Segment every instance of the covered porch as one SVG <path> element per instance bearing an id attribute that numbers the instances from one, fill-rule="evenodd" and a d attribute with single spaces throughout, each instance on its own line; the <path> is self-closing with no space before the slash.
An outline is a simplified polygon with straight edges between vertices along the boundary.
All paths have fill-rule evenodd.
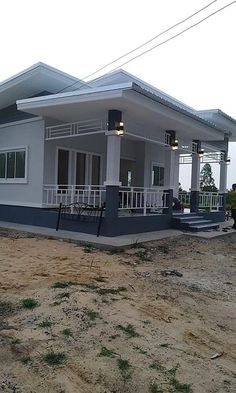
<path id="1" fill-rule="evenodd" d="M 197 213 L 204 208 L 208 213 L 222 211 L 224 207 L 224 196 L 226 188 L 226 173 L 228 141 L 224 138 L 224 134 L 216 127 L 181 108 L 177 110 L 165 102 L 157 102 L 151 93 L 135 87 L 131 83 L 104 91 L 92 89 L 90 91 L 66 93 L 18 102 L 18 108 L 43 117 L 45 124 L 44 161 L 44 183 L 42 187 L 42 207 L 48 209 L 57 208 L 60 203 L 68 205 L 77 202 L 97 207 L 105 206 L 104 230 L 107 235 L 114 236 L 120 234 L 150 231 L 171 227 L 173 208 L 173 198 L 180 198 L 186 209 Z M 221 168 L 221 188 L 219 193 L 211 194 L 200 193 L 199 188 L 200 163 L 203 150 L 205 156 L 213 153 L 218 155 Z M 179 195 L 179 167 L 184 157 L 191 157 L 192 175 L 190 194 Z"/>

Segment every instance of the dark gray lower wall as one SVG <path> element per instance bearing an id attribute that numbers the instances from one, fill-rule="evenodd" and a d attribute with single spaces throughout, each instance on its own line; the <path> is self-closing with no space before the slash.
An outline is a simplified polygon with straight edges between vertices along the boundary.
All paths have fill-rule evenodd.
<path id="1" fill-rule="evenodd" d="M 171 216 L 166 214 L 159 214 L 161 215 L 149 216 L 118 217 L 113 221 L 108 221 L 105 216 L 103 219 L 100 234 L 104 236 L 114 237 L 115 236 L 136 233 L 154 231 L 171 228 Z M 51 228 L 56 228 L 57 218 L 57 211 L 46 209 L 27 207 L 4 205 L 0 205 L 0 221 L 13 222 L 26 225 L 32 225 Z M 96 234 L 97 232 L 98 222 L 89 222 L 84 220 L 74 219 L 66 219 L 62 218 L 60 222 L 60 229 L 92 234 Z"/>
<path id="2" fill-rule="evenodd" d="M 161 215 L 147 216 L 119 217 L 116 224 L 115 233 L 113 236 L 146 232 L 156 231 L 171 228 L 171 216 L 166 214 L 159 214 Z"/>

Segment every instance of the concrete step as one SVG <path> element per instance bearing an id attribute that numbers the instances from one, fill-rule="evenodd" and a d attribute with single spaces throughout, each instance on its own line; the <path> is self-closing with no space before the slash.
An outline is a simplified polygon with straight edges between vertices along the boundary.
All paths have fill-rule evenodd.
<path id="1" fill-rule="evenodd" d="M 180 222 L 180 225 L 188 225 L 186 226 L 198 225 L 211 224 L 212 222 L 211 220 L 199 219 L 197 220 L 190 220 L 182 222 Z"/>
<path id="2" fill-rule="evenodd" d="M 196 221 L 200 219 L 204 219 L 204 217 L 202 216 L 197 215 L 195 216 L 187 217 L 183 217 L 175 218 L 173 219 L 177 220 L 182 223 L 183 222 L 193 221 L 197 220 Z"/>
<path id="3" fill-rule="evenodd" d="M 215 229 L 219 228 L 219 224 L 211 222 L 211 223 L 206 224 L 192 225 L 188 227 L 189 230 L 195 232 L 205 231 L 213 229 Z"/>

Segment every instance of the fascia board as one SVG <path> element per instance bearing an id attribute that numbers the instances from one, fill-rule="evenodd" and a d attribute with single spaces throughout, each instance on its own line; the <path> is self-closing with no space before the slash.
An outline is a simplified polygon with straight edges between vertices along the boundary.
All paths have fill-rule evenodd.
<path id="1" fill-rule="evenodd" d="M 79 79 L 54 68 L 43 63 L 37 63 L 32 66 L 22 71 L 7 79 L 0 83 L 0 92 L 2 92 L 17 85 L 18 84 L 23 82 L 39 72 L 40 72 L 44 73 L 48 75 L 52 75 L 65 83 L 65 85 L 67 81 L 68 85 L 68 88 L 71 82 L 76 82 L 80 83 L 85 86 L 89 86 L 87 83 Z"/>
<path id="2" fill-rule="evenodd" d="M 66 104 L 70 104 L 80 102 L 93 101 L 99 99 L 106 99 L 120 97 L 122 96 L 122 91 L 125 89 L 132 89 L 132 83 L 116 85 L 100 88 L 88 89 L 66 93 L 50 95 L 46 96 L 33 98 L 29 99 L 20 100 L 16 101 L 18 110 L 23 110 L 48 106 L 53 106 Z"/>

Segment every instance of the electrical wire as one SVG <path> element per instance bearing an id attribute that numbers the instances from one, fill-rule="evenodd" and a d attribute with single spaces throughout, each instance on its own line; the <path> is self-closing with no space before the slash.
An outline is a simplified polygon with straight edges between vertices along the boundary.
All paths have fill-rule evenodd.
<path id="1" fill-rule="evenodd" d="M 214 0 L 202 8 L 185 18 L 178 22 L 161 32 L 156 35 L 147 41 L 143 43 L 135 48 L 127 52 L 119 57 L 108 63 L 103 66 L 97 70 L 86 76 L 82 79 L 87 79 L 101 71 L 110 65 L 114 64 L 115 63 L 123 58 L 128 56 L 129 55 L 142 48 L 156 39 L 185 22 L 212 5 L 212 4 L 217 2 L 219 0 Z"/>
<path id="2" fill-rule="evenodd" d="M 109 74 L 114 71 L 131 62 L 146 54 L 155 49 L 169 42 L 183 34 L 202 23 L 207 20 L 211 17 L 222 11 L 235 3 L 236 3 L 236 0 L 229 3 L 213 12 L 199 21 L 191 25 L 185 29 L 174 35 L 161 42 L 146 50 L 126 61 L 118 66 L 109 71 Z M 141 45 L 128 53 L 124 55 L 119 57 L 119 59 L 124 57 L 142 47 L 148 43 L 152 41 L 161 35 L 177 26 L 200 12 L 218 0 L 216 0 L 205 6 L 205 7 L 188 17 L 160 33 L 152 39 Z M 103 67 L 89 75 L 81 79 L 83 80 L 97 73 L 102 69 L 115 62 L 119 60 L 117 59 L 109 63 Z M 79 80 L 71 85 L 64 88 L 56 92 L 59 93 L 69 88 L 74 86 L 78 83 L 82 83 Z M 78 90 L 82 88 L 81 85 Z M 98 80 L 103 77 L 102 75 Z"/>

